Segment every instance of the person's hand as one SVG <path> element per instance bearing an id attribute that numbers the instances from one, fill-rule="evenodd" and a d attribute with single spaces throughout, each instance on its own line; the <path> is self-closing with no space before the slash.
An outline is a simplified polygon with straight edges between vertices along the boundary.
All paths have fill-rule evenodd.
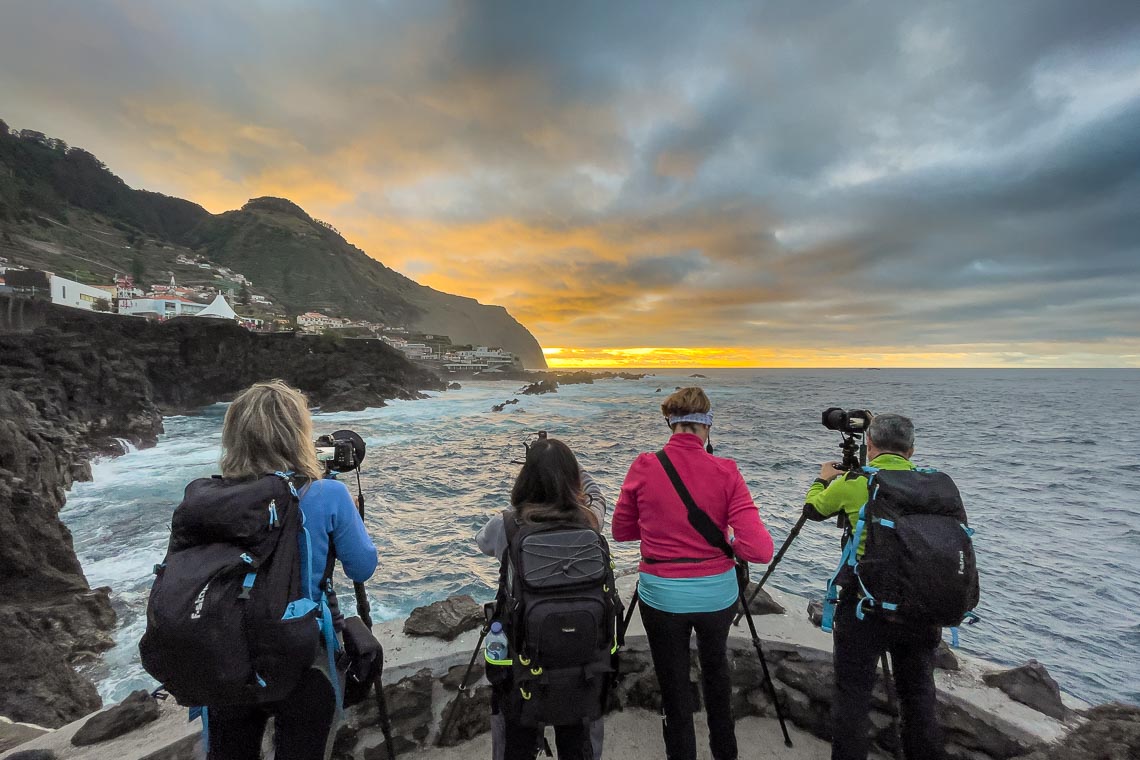
<path id="1" fill-rule="evenodd" d="M 838 468 L 836 462 L 826 462 L 821 465 L 819 478 L 829 482 L 843 473 L 844 471 Z"/>

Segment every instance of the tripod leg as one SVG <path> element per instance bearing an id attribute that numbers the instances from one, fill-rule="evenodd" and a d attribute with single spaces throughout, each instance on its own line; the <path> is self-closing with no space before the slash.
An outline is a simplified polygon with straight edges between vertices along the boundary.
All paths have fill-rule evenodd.
<path id="1" fill-rule="evenodd" d="M 807 520 L 807 514 L 802 514 L 788 535 L 785 541 L 769 564 L 764 574 L 758 583 L 756 589 L 746 603 L 742 601 L 745 609 L 753 602 L 761 589 L 798 535 Z M 733 621 L 733 625 L 738 625 L 744 614 L 742 610 Z"/>
<path id="2" fill-rule="evenodd" d="M 778 696 L 762 648 L 752 615 L 747 606 L 744 591 L 742 585 L 739 596 L 743 607 L 743 615 L 747 621 L 753 645 L 757 653 L 765 680 L 768 685 L 769 695 L 772 701 L 784 739 L 785 746 L 791 748 L 793 744 L 787 729 L 785 720 Z"/>
<path id="3" fill-rule="evenodd" d="M 380 721 L 381 730 L 385 743 L 389 760 L 396 760 L 396 753 L 393 739 L 391 731 L 391 724 L 383 688 L 381 677 L 378 675 L 374 683 L 375 693 Z"/>
<path id="4" fill-rule="evenodd" d="M 639 584 L 636 585 L 624 618 L 622 622 L 618 638 L 619 644 L 624 644 L 624 637 L 639 601 Z"/>
<path id="5" fill-rule="evenodd" d="M 449 711 L 440 728 L 440 736 L 446 736 L 450 728 L 454 718 L 459 699 L 463 697 L 466 692 L 467 681 L 472 670 L 486 635 L 489 630 L 488 626 L 484 625 L 480 632 L 480 635 L 473 651 L 467 668 L 459 685 L 456 696 Z M 382 714 L 386 716 L 386 712 Z"/>
<path id="6" fill-rule="evenodd" d="M 887 652 L 883 651 L 881 660 L 888 700 L 888 706 L 892 720 L 892 728 L 895 744 L 893 755 L 898 760 L 902 760 L 902 744 L 900 722 L 900 714 L 894 680 Z"/>

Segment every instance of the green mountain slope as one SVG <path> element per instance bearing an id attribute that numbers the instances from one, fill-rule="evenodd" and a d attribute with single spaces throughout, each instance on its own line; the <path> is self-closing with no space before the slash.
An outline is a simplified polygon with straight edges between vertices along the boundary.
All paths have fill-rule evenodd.
<path id="1" fill-rule="evenodd" d="M 163 282 L 173 275 L 181 285 L 218 284 L 211 274 L 185 261 L 201 257 L 249 277 L 255 292 L 266 296 L 291 315 L 311 311 L 408 327 L 412 330 L 449 335 L 455 343 L 500 346 L 519 355 L 527 368 L 546 368 L 539 342 L 503 308 L 425 287 L 376 261 L 287 199 L 254 198 L 239 210 L 214 215 L 190 201 L 130 188 L 89 153 L 27 129 L 15 134 L 0 120 L 0 254 L 19 264 L 41 267 L 87 281 L 107 281 L 115 272 L 145 271 L 145 282 Z"/>

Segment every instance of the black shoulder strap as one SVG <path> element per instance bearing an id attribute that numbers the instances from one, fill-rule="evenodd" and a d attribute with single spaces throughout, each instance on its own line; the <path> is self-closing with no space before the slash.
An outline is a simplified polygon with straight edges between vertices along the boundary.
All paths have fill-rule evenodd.
<path id="1" fill-rule="evenodd" d="M 513 545 L 520 528 L 519 522 L 517 518 L 517 514 L 515 510 L 503 510 L 501 514 L 503 520 L 505 533 L 508 545 L 508 552 Z"/>
<path id="2" fill-rule="evenodd" d="M 715 524 L 708 514 L 699 507 L 684 484 L 675 468 L 663 450 L 656 454 L 671 482 L 687 509 L 689 523 L 710 545 L 724 553 L 727 557 L 735 559 L 733 552 L 724 537 L 722 532 Z"/>

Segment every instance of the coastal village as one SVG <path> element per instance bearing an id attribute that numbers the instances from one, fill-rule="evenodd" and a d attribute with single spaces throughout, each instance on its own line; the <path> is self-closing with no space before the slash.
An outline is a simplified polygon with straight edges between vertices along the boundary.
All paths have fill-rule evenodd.
<path id="1" fill-rule="evenodd" d="M 268 297 L 251 292 L 253 283 L 241 273 L 203 260 L 193 260 L 180 255 L 177 263 L 201 269 L 215 284 L 180 285 L 172 272 L 168 281 L 145 286 L 130 274 L 116 274 L 109 282 L 95 283 L 82 281 L 53 272 L 20 266 L 0 256 L 0 294 L 44 300 L 66 307 L 146 319 L 159 322 L 179 318 L 201 318 L 230 320 L 253 332 L 294 332 L 300 335 L 330 335 L 357 340 L 379 340 L 404 354 L 410 360 L 442 373 L 494 374 L 522 368 L 519 356 L 497 347 L 452 344 L 449 336 L 416 332 L 405 327 L 360 320 L 352 320 L 311 310 L 291 318 L 276 307 Z"/>

